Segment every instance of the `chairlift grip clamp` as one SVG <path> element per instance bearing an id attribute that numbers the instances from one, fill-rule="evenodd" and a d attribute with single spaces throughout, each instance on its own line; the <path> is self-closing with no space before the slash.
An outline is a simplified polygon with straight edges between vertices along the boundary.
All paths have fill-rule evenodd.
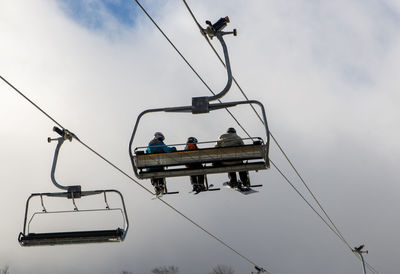
<path id="1" fill-rule="evenodd" d="M 266 272 L 265 269 L 261 268 L 263 267 L 254 266 L 254 267 L 257 271 L 257 273 L 262 273 Z"/>
<path id="2" fill-rule="evenodd" d="M 211 39 L 219 34 L 224 35 L 228 34 L 232 34 L 235 36 L 237 36 L 237 31 L 235 28 L 233 31 L 229 32 L 224 32 L 222 31 L 227 25 L 230 21 L 228 16 L 227 16 L 223 18 L 220 18 L 217 22 L 213 24 L 208 20 L 207 19 L 206 24 L 209 26 L 204 30 L 202 31 L 203 35 L 205 32 L 210 38 Z"/>
<path id="3" fill-rule="evenodd" d="M 47 141 L 49 142 L 58 140 L 57 141 L 61 138 L 63 139 L 61 140 L 69 140 L 71 142 L 73 138 L 76 138 L 75 134 L 66 129 L 61 129 L 55 126 L 53 127 L 53 131 L 60 135 L 62 137 L 56 138 L 54 138 L 48 137 Z"/>

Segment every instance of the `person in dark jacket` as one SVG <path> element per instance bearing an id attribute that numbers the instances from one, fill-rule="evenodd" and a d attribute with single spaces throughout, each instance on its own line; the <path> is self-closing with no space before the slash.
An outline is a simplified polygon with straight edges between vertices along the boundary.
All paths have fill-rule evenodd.
<path id="1" fill-rule="evenodd" d="M 189 177 L 194 191 L 197 193 L 201 192 L 206 190 L 206 187 L 204 183 L 205 179 L 205 175 L 193 175 Z M 198 141 L 195 137 L 189 137 L 186 143 L 185 150 L 196 150 L 198 149 L 197 145 Z M 192 163 L 185 166 L 188 168 L 195 168 L 195 169 L 203 167 L 202 163 Z"/>
<path id="2" fill-rule="evenodd" d="M 241 137 L 236 134 L 236 130 L 234 128 L 230 127 L 225 134 L 222 134 L 218 139 L 216 147 L 240 146 L 244 145 L 244 143 Z M 250 187 L 250 181 L 248 171 L 240 171 L 239 174 L 241 184 L 237 181 L 237 177 L 235 172 L 230 172 L 228 173 L 229 181 L 228 183 L 230 187 L 237 188 L 235 187 L 241 188 L 242 186 L 246 187 Z M 232 161 L 228 162 L 223 162 L 220 164 L 224 165 L 228 165 L 239 164 L 243 162 L 241 161 Z"/>
<path id="3" fill-rule="evenodd" d="M 176 151 L 176 147 L 170 147 L 166 146 L 164 142 L 163 142 L 165 138 L 163 134 L 160 132 L 156 132 L 153 139 L 149 142 L 148 146 L 146 149 L 146 154 L 155 153 L 167 153 Z M 165 182 L 165 178 L 152 178 L 151 181 L 152 185 L 154 186 L 156 195 L 158 195 L 163 194 L 164 190 Z M 150 168 L 147 170 L 152 171 L 160 171 L 164 169 L 163 167 L 153 167 L 155 168 Z"/>

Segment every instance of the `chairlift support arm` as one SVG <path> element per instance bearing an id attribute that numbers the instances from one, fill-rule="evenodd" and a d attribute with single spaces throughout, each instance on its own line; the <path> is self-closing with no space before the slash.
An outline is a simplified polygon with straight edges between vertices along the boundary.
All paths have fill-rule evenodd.
<path id="1" fill-rule="evenodd" d="M 362 265 L 363 271 L 364 274 L 366 274 L 365 259 L 364 261 L 363 253 L 364 253 L 368 254 L 368 250 L 363 250 L 365 246 L 366 245 L 361 245 L 358 247 L 356 247 L 352 250 L 353 252 L 358 254 L 361 258 Z"/>
<path id="2" fill-rule="evenodd" d="M 54 131 L 60 135 L 60 137 L 56 138 L 50 138 L 50 137 L 47 139 L 49 143 L 53 141 L 57 141 L 57 145 L 55 149 L 52 166 L 51 173 L 51 179 L 54 185 L 58 188 L 63 190 L 67 190 L 69 194 L 70 194 L 68 198 L 79 198 L 81 194 L 81 187 L 80 185 L 70 186 L 64 186 L 58 183 L 55 177 L 55 173 L 58 159 L 59 152 L 65 140 L 73 141 L 72 140 L 73 138 L 77 138 L 74 134 L 65 129 L 62 130 L 56 127 L 53 127 L 53 131 Z"/>
<path id="3" fill-rule="evenodd" d="M 221 44 L 223 49 L 225 59 L 225 63 L 227 72 L 228 78 L 226 85 L 223 90 L 219 93 L 213 96 L 208 97 L 208 101 L 214 101 L 220 99 L 229 91 L 232 84 L 232 74 L 229 57 L 227 47 L 225 42 L 223 38 L 223 34 L 219 33 L 217 33 L 216 37 L 217 37 Z"/>
<path id="4" fill-rule="evenodd" d="M 236 28 L 231 32 L 226 32 L 222 31 L 227 25 L 230 22 L 228 17 L 220 18 L 217 22 L 213 24 L 209 21 L 205 21 L 209 26 L 205 29 L 202 30 L 202 34 L 205 35 L 207 34 L 210 38 L 216 37 L 220 42 L 223 49 L 224 56 L 225 60 L 225 65 L 227 72 L 228 79 L 226 84 L 222 91 L 212 96 L 194 97 L 192 99 L 192 107 L 193 105 L 192 113 L 196 114 L 209 112 L 209 102 L 221 99 L 224 95 L 225 96 L 230 89 L 232 84 L 232 73 L 231 68 L 228 51 L 226 44 L 223 38 L 224 35 L 230 34 L 237 35 Z"/>

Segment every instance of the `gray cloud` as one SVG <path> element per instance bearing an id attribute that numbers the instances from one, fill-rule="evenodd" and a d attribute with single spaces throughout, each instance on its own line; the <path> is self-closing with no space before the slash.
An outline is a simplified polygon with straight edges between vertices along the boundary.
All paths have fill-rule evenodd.
<path id="1" fill-rule="evenodd" d="M 201 22 L 229 15 L 232 27 L 238 28 L 239 36 L 226 38 L 231 55 L 233 72 L 249 97 L 262 101 L 266 105 L 271 129 L 351 245 L 365 243 L 370 252 L 365 258 L 381 273 L 395 273 L 398 268 L 395 261 L 399 224 L 396 215 L 399 189 L 396 163 L 399 159 L 399 82 L 397 78 L 399 54 L 399 7 L 397 2 L 354 1 L 328 3 L 297 1 L 288 3 L 256 1 L 206 1 L 189 3 Z M 123 26 L 109 15 L 101 18 L 108 27 L 106 32 L 88 30 L 66 16 L 58 2 L 38 1 L 16 1 L 0 5 L 0 30 L 2 34 L 0 72 L 9 80 L 69 129 L 128 173 L 132 174 L 127 150 L 129 138 L 137 115 L 146 108 L 190 104 L 192 96 L 209 95 L 205 88 L 147 19 L 139 13 L 134 26 Z M 2 82 L 1 88 L 1 179 L 4 196 L 0 203 L 3 220 L 0 254 L 0 264 L 9 264 L 11 273 L 119 273 L 123 270 L 149 274 L 154 266 L 178 265 L 182 273 L 207 273 L 217 264 L 231 265 L 237 273 L 250 273 L 252 266 L 158 202 L 76 142 L 63 145 L 57 176 L 66 184 L 80 183 L 85 189 L 118 188 L 124 193 L 132 226 L 125 243 L 120 244 L 33 248 L 21 248 L 15 239 L 21 229 L 26 198 L 33 192 L 57 191 L 52 185 L 49 177 L 54 145 L 46 142 L 53 124 Z M 257 195 L 245 197 L 227 189 L 192 197 L 188 178 L 170 179 L 170 187 L 181 191 L 180 196 L 170 196 L 165 199 L 257 263 L 268 268 L 273 273 L 354 273 L 361 270 L 361 264 L 285 182 L 275 169 L 252 174 L 253 182 L 265 184 Z M 218 91 L 225 83 L 225 72 L 201 36 L 181 2 L 164 5 L 151 1 L 144 3 L 166 32 L 214 90 Z M 197 135 L 200 140 L 213 139 L 234 123 L 224 112 L 209 116 L 170 115 L 150 117 L 143 122 L 136 144 L 145 145 L 155 130 L 162 130 L 170 143 L 180 142 L 190 135 Z M 248 109 L 239 109 L 234 112 L 253 135 L 262 135 L 262 126 Z M 271 149 L 271 157 L 301 191 L 305 191 L 274 144 Z M 242 99 L 237 87 L 224 100 Z M 218 186 L 226 179 L 225 175 L 208 178 Z M 109 36 L 110 29 L 118 32 L 118 36 Z"/>

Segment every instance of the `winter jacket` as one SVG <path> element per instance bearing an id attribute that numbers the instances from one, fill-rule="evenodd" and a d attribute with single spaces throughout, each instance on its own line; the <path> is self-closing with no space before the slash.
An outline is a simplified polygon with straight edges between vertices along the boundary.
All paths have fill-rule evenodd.
<path id="1" fill-rule="evenodd" d="M 169 147 L 165 145 L 165 143 L 157 139 L 152 139 L 154 140 L 151 140 L 146 150 L 146 154 L 155 153 L 165 153 L 177 151 L 175 147 Z M 151 168 L 147 168 L 147 171 L 153 172 L 155 171 L 159 171 L 164 169 L 164 167 L 155 167 Z"/>
<path id="2" fill-rule="evenodd" d="M 217 142 L 217 147 L 237 146 L 245 145 L 242 139 L 235 133 L 225 133 L 220 136 Z"/>
<path id="3" fill-rule="evenodd" d="M 198 148 L 196 144 L 191 143 L 187 143 L 185 149 L 186 150 L 197 150 Z M 198 168 L 204 166 L 200 163 L 193 163 L 195 164 L 184 165 L 188 168 Z"/>
<path id="4" fill-rule="evenodd" d="M 239 146 L 244 145 L 244 143 L 242 139 L 235 133 L 225 133 L 220 136 L 217 142 L 216 147 L 220 147 Z M 230 165 L 239 164 L 243 162 L 241 161 L 231 161 L 227 162 L 221 162 L 218 164 L 226 165 Z"/>
<path id="5" fill-rule="evenodd" d="M 154 140 L 151 140 L 146 150 L 147 155 L 148 154 L 153 153 L 167 153 L 176 151 L 176 148 L 174 147 L 170 147 L 166 146 L 164 142 L 157 139 L 152 139 Z"/>
<path id="6" fill-rule="evenodd" d="M 185 150 L 194 150 L 198 149 L 197 145 L 196 144 L 188 143 L 187 144 L 185 148 Z"/>

